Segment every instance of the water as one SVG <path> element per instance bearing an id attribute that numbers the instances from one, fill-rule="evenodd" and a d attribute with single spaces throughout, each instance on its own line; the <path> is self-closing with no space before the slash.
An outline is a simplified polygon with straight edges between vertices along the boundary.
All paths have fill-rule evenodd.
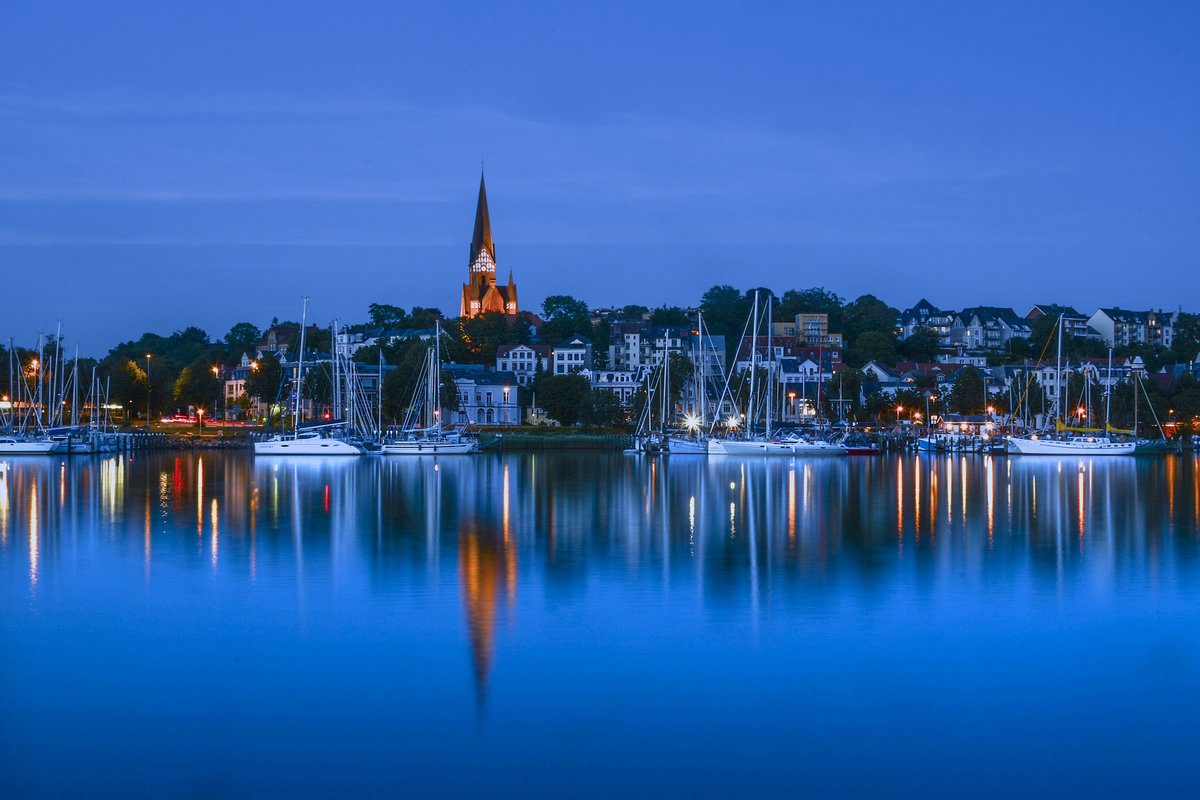
<path id="1" fill-rule="evenodd" d="M 745 460 L 557 453 L 431 459 L 265 460 L 242 454 L 10 460 L 0 471 L 0 796 L 448 796 L 486 793 L 496 797 L 859 794 L 1192 795 L 1200 772 L 1193 754 L 1200 743 L 1200 470 L 1194 458 L 996 459 L 978 456 Z"/>

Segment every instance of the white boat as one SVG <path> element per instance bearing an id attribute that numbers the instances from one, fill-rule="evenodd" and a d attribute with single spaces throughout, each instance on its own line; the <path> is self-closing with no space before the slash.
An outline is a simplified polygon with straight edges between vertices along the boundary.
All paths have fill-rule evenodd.
<path id="1" fill-rule="evenodd" d="M 696 437 L 676 436 L 668 436 L 666 440 L 666 452 L 670 454 L 683 455 L 690 455 L 707 454 L 709 451 L 707 441 Z"/>
<path id="2" fill-rule="evenodd" d="M 53 453 L 56 444 L 52 439 L 30 438 L 18 436 L 0 436 L 0 455 L 41 455 Z"/>
<path id="3" fill-rule="evenodd" d="M 477 451 L 478 447 L 477 441 L 460 437 L 440 437 L 433 436 L 394 441 L 384 441 L 380 451 L 385 455 L 437 455 L 468 454 Z"/>
<path id="4" fill-rule="evenodd" d="M 1136 441 L 1118 442 L 1104 436 L 1079 436 L 1062 439 L 1034 436 L 1028 437 L 1015 437 L 1008 440 L 1009 453 L 1026 455 L 1046 455 L 1069 456 L 1082 455 L 1091 456 L 1114 455 L 1129 455 L 1134 453 L 1138 443 Z"/>
<path id="5" fill-rule="evenodd" d="M 804 438 L 792 436 L 780 439 L 757 438 L 751 439 L 709 439 L 707 452 L 711 455 L 748 455 L 771 456 L 820 455 L 846 455 L 846 447 L 821 440 Z"/>
<path id="6" fill-rule="evenodd" d="M 301 390 L 303 383 L 303 363 L 307 322 L 308 298 L 305 296 L 300 327 L 300 339 L 294 386 L 293 433 L 281 433 L 254 443 L 254 455 L 354 456 L 361 455 L 367 451 L 362 445 L 350 439 L 346 432 L 344 423 L 300 425 Z"/>
<path id="7" fill-rule="evenodd" d="M 296 435 L 278 435 L 266 440 L 254 443 L 254 455 L 277 455 L 356 456 L 361 455 L 366 451 L 361 445 L 335 436 L 324 436 L 318 431 L 306 431 Z"/>

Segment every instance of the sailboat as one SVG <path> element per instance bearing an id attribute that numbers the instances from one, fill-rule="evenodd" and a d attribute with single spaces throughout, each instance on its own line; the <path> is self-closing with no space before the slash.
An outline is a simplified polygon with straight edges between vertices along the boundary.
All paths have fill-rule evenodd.
<path id="1" fill-rule="evenodd" d="M 762 456 L 827 455 L 846 455 L 846 449 L 840 445 L 803 436 L 795 432 L 782 436 L 774 436 L 772 432 L 772 416 L 774 401 L 775 359 L 770 350 L 772 346 L 772 320 L 771 305 L 768 300 L 767 329 L 768 352 L 772 354 L 768 364 L 768 383 L 765 401 L 758 398 L 757 378 L 759 313 L 759 295 L 756 290 L 750 318 L 747 324 L 751 334 L 750 383 L 746 417 L 747 433 L 746 438 L 710 438 L 707 444 L 708 454 L 713 455 L 755 455 Z M 759 418 L 760 405 L 765 416 L 765 424 L 761 433 L 752 432 Z"/>
<path id="2" fill-rule="evenodd" d="M 1111 428 L 1108 417 L 1109 404 L 1106 404 L 1105 429 L 1089 429 L 1067 426 L 1065 422 L 1065 410 L 1062 362 L 1063 317 L 1060 316 L 1058 327 L 1058 349 L 1056 367 L 1056 402 L 1058 413 L 1053 434 L 1035 433 L 1025 437 L 1013 437 L 1008 440 L 1009 453 L 1025 455 L 1047 455 L 1070 456 L 1077 455 L 1100 456 L 1133 454 L 1138 446 L 1136 441 L 1114 441 L 1107 434 Z M 1110 348 L 1109 359 L 1109 374 L 1111 379 L 1111 361 L 1112 353 Z"/>
<path id="3" fill-rule="evenodd" d="M 462 430 L 444 431 L 440 421 L 440 395 L 442 384 L 440 345 L 440 322 L 436 322 L 434 342 L 427 352 L 426 362 L 410 410 L 410 416 L 416 415 L 416 419 L 405 420 L 416 424 L 406 426 L 397 433 L 384 438 L 381 445 L 381 452 L 385 455 L 446 455 L 475 453 L 478 449 L 478 440 L 463 435 Z"/>
<path id="4" fill-rule="evenodd" d="M 281 433 L 254 444 L 254 455 L 319 456 L 361 456 L 365 451 L 361 444 L 342 437 L 345 425 L 341 422 L 301 424 L 300 420 L 301 400 L 303 381 L 303 365 L 307 319 L 308 298 L 304 297 L 299 348 L 295 373 L 293 415 L 293 433 Z"/>

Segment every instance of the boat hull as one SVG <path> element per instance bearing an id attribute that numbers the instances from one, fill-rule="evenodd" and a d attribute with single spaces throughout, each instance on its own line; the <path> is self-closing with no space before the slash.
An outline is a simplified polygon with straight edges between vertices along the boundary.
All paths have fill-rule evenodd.
<path id="1" fill-rule="evenodd" d="M 415 441 L 409 441 L 386 443 L 381 447 L 381 454 L 391 456 L 416 455 L 444 455 L 467 454 L 476 452 L 478 448 L 477 442 L 471 441 L 440 441 L 419 440 Z"/>
<path id="2" fill-rule="evenodd" d="M 708 453 L 709 449 L 706 442 L 700 440 L 681 437 L 668 437 L 666 451 L 671 454 L 678 455 L 703 455 Z"/>
<path id="3" fill-rule="evenodd" d="M 713 439 L 708 442 L 708 451 L 709 455 L 762 456 L 829 455 L 846 455 L 846 449 L 839 445 L 823 442 L 756 440 L 721 440 Z"/>
<path id="4" fill-rule="evenodd" d="M 1013 438 L 1008 441 L 1009 452 L 1013 454 L 1028 455 L 1073 456 L 1109 456 L 1134 454 L 1137 445 L 1136 442 L 1112 442 L 1104 440 L 1088 441 Z"/>
<path id="5" fill-rule="evenodd" d="M 363 454 L 363 450 L 356 445 L 339 439 L 325 438 L 316 438 L 312 439 L 293 439 L 271 440 L 254 443 L 254 455 L 279 455 L 298 456 L 302 455 L 321 456 L 358 456 Z"/>
<path id="6" fill-rule="evenodd" d="M 16 440 L 0 441 L 0 455 L 43 455 L 53 453 L 56 443 L 48 440 Z"/>

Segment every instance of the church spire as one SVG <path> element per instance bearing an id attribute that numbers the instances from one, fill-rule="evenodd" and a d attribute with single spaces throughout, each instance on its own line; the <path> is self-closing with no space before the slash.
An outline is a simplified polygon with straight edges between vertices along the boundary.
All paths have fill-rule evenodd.
<path id="1" fill-rule="evenodd" d="M 474 265 L 482 250 L 486 250 L 491 263 L 495 264 L 495 252 L 490 223 L 483 172 L 481 176 L 473 237 L 470 249 L 469 265 Z"/>

